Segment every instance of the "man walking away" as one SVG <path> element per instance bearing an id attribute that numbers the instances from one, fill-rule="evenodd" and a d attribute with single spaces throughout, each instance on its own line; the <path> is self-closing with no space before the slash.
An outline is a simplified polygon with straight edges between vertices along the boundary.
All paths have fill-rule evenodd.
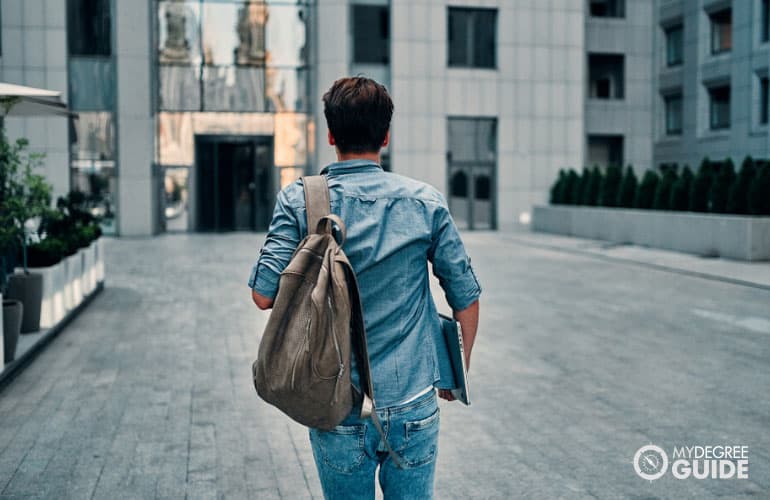
<path id="1" fill-rule="evenodd" d="M 331 212 L 341 217 L 348 229 L 344 250 L 357 276 L 364 314 L 377 412 L 389 444 L 401 459 L 402 467 L 394 463 L 371 420 L 360 419 L 360 403 L 340 425 L 329 432 L 310 428 L 310 442 L 326 499 L 374 499 L 376 470 L 379 465 L 379 482 L 386 499 L 432 499 L 440 414 L 434 385 L 438 380 L 437 350 L 433 339 L 441 324 L 430 290 L 427 263 L 431 262 L 456 319 L 461 323 L 467 360 L 469 362 L 478 323 L 480 287 L 442 194 L 430 185 L 382 170 L 379 151 L 389 143 L 393 103 L 385 87 L 370 79 L 357 77 L 337 80 L 323 97 L 329 144 L 336 149 L 338 160 L 320 171 L 328 180 Z M 279 193 L 268 235 L 249 280 L 253 300 L 260 309 L 269 309 L 277 292 L 279 278 L 301 239 L 308 233 L 302 182 L 297 180 Z M 360 387 L 360 378 L 353 355 L 351 371 L 353 386 Z M 449 391 L 439 391 L 439 396 L 452 401 Z"/>

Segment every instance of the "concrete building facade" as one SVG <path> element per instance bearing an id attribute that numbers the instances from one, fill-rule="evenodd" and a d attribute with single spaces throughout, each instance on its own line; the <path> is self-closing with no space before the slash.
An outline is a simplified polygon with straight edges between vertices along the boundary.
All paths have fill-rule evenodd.
<path id="1" fill-rule="evenodd" d="M 47 154 L 46 173 L 58 196 L 75 187 L 92 195 L 94 210 L 105 217 L 105 231 L 125 236 L 153 235 L 165 231 L 266 230 L 277 190 L 307 173 L 314 173 L 335 158 L 328 144 L 320 96 L 340 76 L 363 74 L 387 84 L 396 105 L 391 144 L 383 156 L 384 168 L 428 182 L 445 193 L 458 226 L 468 229 L 512 228 L 527 222 L 531 205 L 544 200 L 559 168 L 584 165 L 631 164 L 645 169 L 663 162 L 696 163 L 703 156 L 768 157 L 767 98 L 767 0 L 546 0 L 266 0 L 0 0 L 0 80 L 62 91 L 75 115 L 71 118 L 8 118 L 5 125 L 11 137 L 27 136 L 35 148 Z"/>

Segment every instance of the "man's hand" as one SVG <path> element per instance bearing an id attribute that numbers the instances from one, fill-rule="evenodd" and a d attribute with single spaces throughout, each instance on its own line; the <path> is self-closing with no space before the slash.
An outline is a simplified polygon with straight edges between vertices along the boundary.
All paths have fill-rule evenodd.
<path id="1" fill-rule="evenodd" d="M 456 399 L 452 394 L 450 390 L 444 389 L 439 389 L 438 391 L 438 395 L 439 397 L 448 401 L 455 401 Z"/>
<path id="2" fill-rule="evenodd" d="M 253 301 L 260 310 L 265 310 L 270 309 L 273 305 L 273 299 L 268 298 L 260 294 L 253 290 L 252 289 L 251 293 Z"/>

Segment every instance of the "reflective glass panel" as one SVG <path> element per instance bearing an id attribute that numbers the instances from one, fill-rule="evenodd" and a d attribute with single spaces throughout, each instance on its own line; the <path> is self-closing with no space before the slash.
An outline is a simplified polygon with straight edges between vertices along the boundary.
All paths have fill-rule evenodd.
<path id="1" fill-rule="evenodd" d="M 161 110 L 178 111 L 190 110 L 191 111 L 196 111 L 200 109 L 200 78 L 198 66 L 175 65 L 159 65 L 159 106 Z"/>
<path id="2" fill-rule="evenodd" d="M 204 110 L 211 111 L 264 111 L 266 106 L 265 99 L 265 68 L 242 66 L 204 66 L 203 71 L 204 99 L 203 104 Z"/>
<path id="3" fill-rule="evenodd" d="M 284 6 L 270 5 L 267 14 L 268 19 L 266 29 L 266 47 L 267 51 L 266 60 L 268 65 L 284 67 L 295 67 L 305 65 L 307 60 L 306 53 L 307 49 L 306 36 L 307 8 L 300 6 Z"/>
<path id="4" fill-rule="evenodd" d="M 208 2 L 203 6 L 202 33 L 204 63 L 210 65 L 255 64 L 256 60 L 250 64 L 248 57 L 251 50 L 261 46 L 264 54 L 264 41 L 258 41 L 252 38 L 255 34 L 249 31 L 248 6 L 232 3 L 216 3 Z"/>
<path id="5" fill-rule="evenodd" d="M 92 111 L 113 110 L 115 105 L 115 92 L 116 86 L 114 76 L 114 66 L 111 58 L 91 58 L 71 57 L 69 65 L 69 107 L 74 110 Z"/>
<path id="6" fill-rule="evenodd" d="M 110 0 L 67 0 L 67 28 L 69 55 L 78 56 L 111 56 L 111 27 Z"/>
<path id="7" fill-rule="evenodd" d="M 164 180 L 164 213 L 167 231 L 187 231 L 189 226 L 189 210 L 188 206 L 189 194 L 189 180 L 190 168 L 166 168 Z"/>
<path id="8" fill-rule="evenodd" d="M 200 7 L 198 1 L 160 1 L 158 13 L 159 38 L 159 60 L 161 64 L 172 64 L 183 65 L 200 63 Z"/>
<path id="9" fill-rule="evenodd" d="M 78 162 L 82 161 L 84 166 L 91 166 L 101 164 L 98 162 L 107 161 L 112 162 L 115 158 L 115 132 L 112 113 L 106 112 L 83 112 L 70 118 L 70 149 L 73 166 L 82 166 Z"/>
<path id="10" fill-rule="evenodd" d="M 116 215 L 117 177 L 114 165 L 110 167 L 73 167 L 71 171 L 71 188 L 86 193 L 86 205 L 92 214 L 102 219 L 102 229 L 105 234 L 116 234 Z"/>
<path id="11" fill-rule="evenodd" d="M 274 142 L 275 146 L 274 157 L 274 165 L 279 166 L 293 167 L 296 166 L 304 166 L 307 162 L 307 115 L 286 113 L 275 114 L 275 123 Z"/>
<path id="12" fill-rule="evenodd" d="M 451 161 L 495 161 L 496 155 L 496 119 L 477 119 L 451 118 L 448 122 L 448 142 L 450 151 Z"/>
<path id="13" fill-rule="evenodd" d="M 303 70 L 267 68 L 266 83 L 267 110 L 271 112 L 304 112 L 308 110 L 308 90 L 307 71 Z"/>

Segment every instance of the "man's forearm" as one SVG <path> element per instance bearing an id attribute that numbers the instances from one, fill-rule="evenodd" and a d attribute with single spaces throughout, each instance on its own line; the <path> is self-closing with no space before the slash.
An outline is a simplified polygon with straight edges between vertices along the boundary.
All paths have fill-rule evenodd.
<path id="1" fill-rule="evenodd" d="M 479 301 L 477 300 L 465 309 L 461 311 L 453 311 L 454 318 L 459 322 L 462 330 L 463 343 L 466 360 L 466 365 L 469 369 L 471 353 L 476 335 L 477 331 L 479 316 Z"/>

